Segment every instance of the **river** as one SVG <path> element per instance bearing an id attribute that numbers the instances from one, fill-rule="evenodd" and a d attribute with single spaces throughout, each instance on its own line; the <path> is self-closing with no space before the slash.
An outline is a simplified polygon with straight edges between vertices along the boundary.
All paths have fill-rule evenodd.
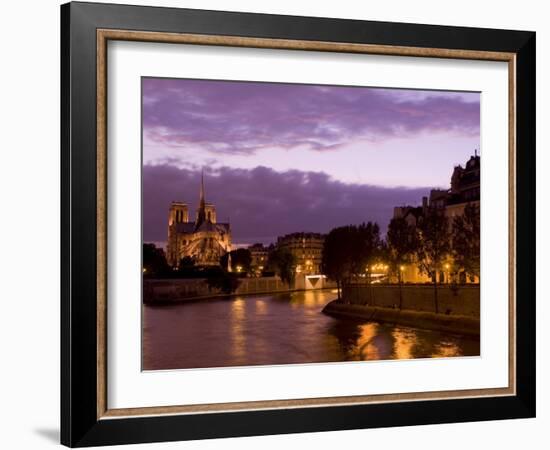
<path id="1" fill-rule="evenodd" d="M 332 291 L 303 291 L 291 293 L 245 296 L 166 305 L 144 305 L 143 310 L 143 370 L 150 370 L 284 364 L 347 361 L 399 359 L 464 356 L 479 355 L 479 339 L 419 329 L 329 317 L 321 312 L 322 308 L 337 295 Z"/>

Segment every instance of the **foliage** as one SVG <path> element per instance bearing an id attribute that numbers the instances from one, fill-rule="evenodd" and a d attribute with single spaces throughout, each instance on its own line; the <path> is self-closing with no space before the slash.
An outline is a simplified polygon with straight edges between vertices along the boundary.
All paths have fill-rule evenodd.
<path id="1" fill-rule="evenodd" d="M 437 292 L 438 274 L 442 269 L 444 262 L 449 258 L 451 251 L 451 239 L 449 229 L 449 224 L 443 210 L 434 208 L 430 208 L 419 223 L 418 232 L 418 246 L 416 250 L 416 254 L 419 270 L 432 278 L 434 285 L 434 293 L 435 313 L 439 312 Z"/>
<path id="2" fill-rule="evenodd" d="M 340 289 L 341 285 L 349 282 L 351 278 L 363 273 L 368 266 L 376 261 L 380 256 L 381 244 L 378 224 L 369 222 L 366 224 L 362 224 L 358 226 L 350 225 L 336 228 L 330 231 L 325 239 L 322 254 L 322 272 L 330 279 L 336 281 L 338 288 L 338 297 L 340 300 Z"/>
<path id="3" fill-rule="evenodd" d="M 480 273 L 480 214 L 479 207 L 474 204 L 467 204 L 462 215 L 455 216 L 453 222 L 452 244 L 454 261 L 457 267 L 463 270 L 466 274 L 479 277 Z"/>
<path id="4" fill-rule="evenodd" d="M 398 278 L 401 283 L 401 272 L 400 268 L 405 264 L 410 262 L 417 249 L 418 242 L 415 227 L 409 225 L 405 219 L 401 218 L 393 218 L 389 224 L 386 239 L 386 259 L 391 270 Z"/>
<path id="5" fill-rule="evenodd" d="M 402 283 L 402 266 L 408 263 L 412 260 L 417 249 L 418 243 L 416 231 L 415 227 L 411 226 L 404 218 L 393 218 L 390 222 L 386 237 L 385 254 L 385 258 L 392 273 L 397 276 L 399 287 L 399 309 L 402 309 L 403 298 L 401 285 Z"/>
<path id="6" fill-rule="evenodd" d="M 237 274 L 220 271 L 217 275 L 210 274 L 206 281 L 210 289 L 216 289 L 220 290 L 223 294 L 231 294 L 235 292 L 238 288 L 241 282 Z"/>
<path id="7" fill-rule="evenodd" d="M 180 278 L 193 278 L 198 277 L 198 273 L 199 269 L 195 264 L 195 260 L 190 256 L 186 256 L 181 258 L 178 265 L 177 270 L 173 272 L 172 276 Z"/>
<path id="8" fill-rule="evenodd" d="M 238 266 L 242 268 L 242 272 L 246 273 L 250 271 L 251 264 L 252 260 L 251 253 L 248 249 L 240 248 L 232 251 L 223 255 L 220 260 L 220 264 L 223 269 L 227 271 L 228 265 L 228 257 L 231 253 L 231 262 L 232 270 L 235 271 Z"/>
<path id="9" fill-rule="evenodd" d="M 368 222 L 362 224 L 357 228 L 358 238 L 357 245 L 354 256 L 357 262 L 355 275 L 361 273 L 367 268 L 374 264 L 378 263 L 383 255 L 382 248 L 382 242 L 380 238 L 380 231 L 377 223 Z M 370 269 L 368 272 L 370 283 Z"/>
<path id="10" fill-rule="evenodd" d="M 181 270 L 185 270 L 194 269 L 195 267 L 195 261 L 192 257 L 188 256 L 186 256 L 181 258 L 178 266 Z"/>
<path id="11" fill-rule="evenodd" d="M 161 248 L 157 248 L 153 243 L 143 243 L 143 260 L 142 262 L 145 276 L 150 277 L 160 277 L 166 275 L 170 269 L 165 256 L 164 252 Z"/>
<path id="12" fill-rule="evenodd" d="M 294 279 L 296 267 L 296 258 L 288 249 L 280 248 L 275 248 L 269 255 L 267 266 L 276 273 L 281 279 L 284 282 L 290 287 Z"/>

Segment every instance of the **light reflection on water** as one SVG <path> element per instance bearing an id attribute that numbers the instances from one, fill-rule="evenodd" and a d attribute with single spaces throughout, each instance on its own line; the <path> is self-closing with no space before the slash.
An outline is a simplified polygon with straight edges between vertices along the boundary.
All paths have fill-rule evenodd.
<path id="1" fill-rule="evenodd" d="M 144 370 L 303 363 L 465 356 L 479 355 L 479 339 L 457 336 L 443 333 L 369 322 L 338 319 L 321 314 L 322 308 L 336 296 L 329 291 L 308 291 L 293 293 L 241 297 L 157 306 L 143 306 L 143 366 Z"/>

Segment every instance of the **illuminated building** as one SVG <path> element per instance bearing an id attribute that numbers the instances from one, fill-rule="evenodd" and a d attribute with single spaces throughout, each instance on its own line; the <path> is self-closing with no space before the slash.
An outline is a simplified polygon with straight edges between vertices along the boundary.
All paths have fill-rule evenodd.
<path id="1" fill-rule="evenodd" d="M 318 233 L 299 232 L 286 235 L 277 239 L 277 247 L 289 250 L 293 254 L 296 259 L 296 272 L 304 274 L 321 274 L 321 269 L 322 253 L 325 235 Z"/>
<path id="2" fill-rule="evenodd" d="M 251 273 L 259 277 L 264 269 L 265 270 L 267 265 L 270 248 L 265 246 L 261 243 L 257 243 L 247 248 L 250 252 L 251 258 Z"/>
<path id="3" fill-rule="evenodd" d="M 216 210 L 214 205 L 205 201 L 204 179 L 202 175 L 201 180 L 199 204 L 194 222 L 189 221 L 188 204 L 180 202 L 172 202 L 169 212 L 167 250 L 167 261 L 173 267 L 177 267 L 182 258 L 191 257 L 197 266 L 210 266 L 219 265 L 221 257 L 227 252 L 231 250 L 231 232 L 230 223 L 217 223 Z"/>
<path id="4" fill-rule="evenodd" d="M 423 197 L 421 206 L 417 207 L 409 206 L 394 207 L 394 218 L 403 218 L 411 226 L 416 227 L 420 223 L 428 208 L 443 209 L 451 229 L 454 217 L 462 215 L 467 204 L 473 204 L 480 208 L 480 157 L 476 152 L 466 163 L 464 167 L 460 165 L 455 166 L 451 178 L 450 189 L 432 189 L 429 197 Z M 432 281 L 427 275 L 420 273 L 415 263 L 404 265 L 401 271 L 403 281 L 408 282 L 421 283 Z M 446 282 L 450 281 L 451 260 L 439 274 L 439 281 Z M 479 278 L 469 279 L 462 278 L 462 282 L 479 282 Z"/>

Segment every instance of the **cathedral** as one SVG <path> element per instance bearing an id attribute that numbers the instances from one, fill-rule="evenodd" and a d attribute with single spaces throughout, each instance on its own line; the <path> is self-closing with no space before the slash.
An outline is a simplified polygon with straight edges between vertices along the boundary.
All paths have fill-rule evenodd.
<path id="1" fill-rule="evenodd" d="M 230 223 L 217 223 L 215 205 L 205 202 L 204 178 L 201 174 L 201 180 L 199 204 L 194 222 L 189 222 L 189 212 L 187 203 L 177 202 L 172 202 L 169 210 L 167 252 L 167 261 L 173 267 L 178 267 L 180 260 L 185 257 L 191 257 L 197 266 L 212 266 L 219 265 L 222 256 L 231 250 L 231 234 Z"/>

